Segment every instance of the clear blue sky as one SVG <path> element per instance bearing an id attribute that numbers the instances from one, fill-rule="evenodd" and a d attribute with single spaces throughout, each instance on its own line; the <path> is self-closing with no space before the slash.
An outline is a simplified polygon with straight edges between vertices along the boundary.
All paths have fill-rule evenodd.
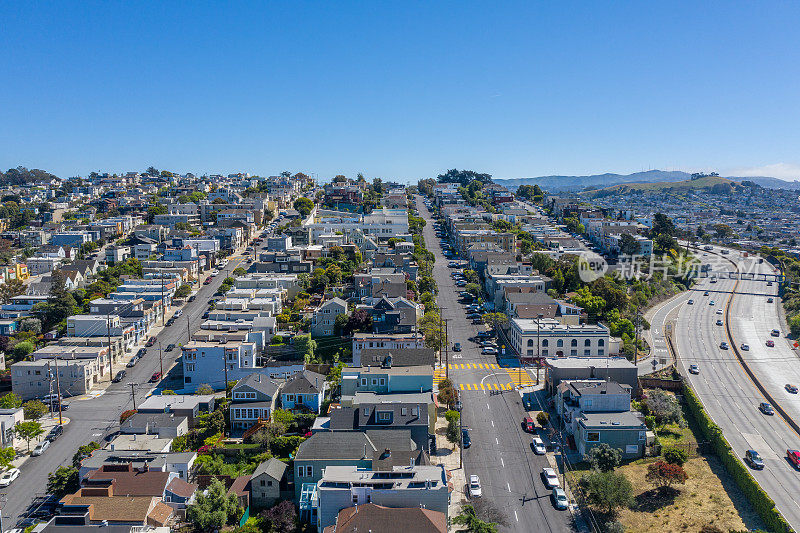
<path id="1" fill-rule="evenodd" d="M 267 176 L 283 170 L 315 172 L 325 179 L 339 173 L 404 180 L 428 177 L 454 166 L 488 172 L 499 178 L 664 168 L 754 172 L 769 170 L 800 178 L 800 47 L 797 40 L 799 3 L 617 2 L 375 2 L 189 3 L 185 2 L 4 2 L 0 7 L 0 167 L 25 166 L 45 169 L 66 177 L 96 170 L 142 170 L 149 166 L 198 173 L 246 171 Z"/>

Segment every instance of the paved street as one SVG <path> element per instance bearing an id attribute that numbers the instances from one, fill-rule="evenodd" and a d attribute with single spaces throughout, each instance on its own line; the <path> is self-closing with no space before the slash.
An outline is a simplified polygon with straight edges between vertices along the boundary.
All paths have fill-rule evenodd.
<path id="1" fill-rule="evenodd" d="M 460 342 L 463 350 L 459 353 L 450 352 L 448 375 L 459 389 L 463 403 L 463 422 L 470 430 L 472 445 L 464 453 L 466 476 L 477 474 L 481 479 L 484 499 L 488 499 L 505 514 L 507 523 L 501 530 L 524 532 L 550 532 L 571 530 L 571 516 L 569 512 L 555 510 L 540 476 L 541 468 L 551 466 L 545 456 L 535 456 L 530 446 L 531 436 L 522 431 L 521 422 L 526 415 L 519 392 L 512 389 L 515 383 L 531 384 L 534 380 L 525 369 L 500 367 L 496 356 L 482 356 L 476 344 L 470 340 L 483 326 L 472 325 L 466 318 L 463 307 L 458 301 L 457 289 L 449 275 L 450 271 L 432 227 L 433 217 L 424 205 L 421 198 L 417 197 L 416 203 L 419 213 L 427 222 L 423 232 L 427 248 L 437 256 L 433 274 L 439 290 L 437 302 L 443 309 L 443 318 L 447 320 L 449 344 Z M 437 371 L 437 377 L 443 377 L 444 369 Z"/>
<path id="2" fill-rule="evenodd" d="M 800 448 L 799 436 L 777 415 L 768 417 L 758 410 L 759 403 L 765 400 L 737 359 L 732 349 L 722 350 L 719 344 L 724 341 L 739 347 L 744 343 L 749 344 L 750 350 L 740 352 L 772 396 L 776 398 L 796 421 L 800 415 L 800 399 L 783 388 L 786 383 L 800 384 L 800 371 L 797 366 L 797 359 L 785 338 L 770 337 L 770 329 L 779 328 L 777 309 L 777 283 L 769 287 L 765 281 L 740 281 L 734 296 L 731 295 L 736 281 L 723 279 L 714 284 L 703 278 L 680 302 L 675 334 L 681 372 L 687 376 L 714 422 L 719 425 L 738 456 L 742 458 L 746 449 L 755 449 L 764 459 L 767 467 L 762 471 L 751 471 L 760 484 L 776 502 L 778 508 L 794 528 L 800 527 L 800 508 L 796 500 L 800 485 L 797 473 L 785 458 L 786 448 Z M 702 260 L 715 264 L 714 269 L 731 270 L 730 264 L 722 258 L 710 256 Z M 659 314 L 651 325 L 663 342 L 663 320 L 666 314 Z M 690 375 L 686 370 L 690 364 L 699 364 L 700 374 Z M 772 272 L 772 268 L 765 263 L 756 267 L 760 272 Z M 724 322 L 731 320 L 732 338 L 728 338 Z M 732 297 L 729 314 L 725 314 L 726 302 Z M 775 348 L 766 347 L 767 340 L 775 341 Z M 723 326 L 715 325 L 718 319 L 723 320 Z M 774 297 L 774 303 L 767 303 L 768 297 Z M 685 305 L 690 297 L 695 304 Z M 702 295 L 707 289 L 709 296 Z"/>
<path id="3" fill-rule="evenodd" d="M 94 440 L 99 440 L 117 427 L 120 413 L 124 410 L 132 408 L 131 382 L 134 386 L 137 404 L 145 398 L 155 385 L 148 382 L 151 375 L 160 370 L 158 348 L 158 344 L 148 348 L 147 354 L 135 367 L 127 369 L 127 377 L 120 383 L 113 383 L 98 397 L 68 400 L 69 410 L 63 413 L 70 418 L 70 423 L 65 426 L 63 435 L 53 443 L 42 456 L 29 458 L 21 468 L 22 475 L 5 491 L 7 502 L 2 510 L 3 527 L 8 528 L 17 521 L 36 493 L 42 493 L 46 490 L 47 474 L 64 465 L 69 465 L 77 448 Z M 183 305 L 183 315 L 170 327 L 166 327 L 156 335 L 164 348 L 171 343 L 177 344 L 187 341 L 189 330 L 193 331 L 199 327 L 200 320 L 208 305 L 208 301 L 220 286 L 223 278 L 241 263 L 242 258 L 231 258 L 225 271 L 216 276 L 209 285 L 201 285 L 196 301 Z M 180 348 L 163 354 L 163 363 L 165 374 L 180 355 Z M 114 373 L 123 368 L 123 365 L 114 365 Z"/>

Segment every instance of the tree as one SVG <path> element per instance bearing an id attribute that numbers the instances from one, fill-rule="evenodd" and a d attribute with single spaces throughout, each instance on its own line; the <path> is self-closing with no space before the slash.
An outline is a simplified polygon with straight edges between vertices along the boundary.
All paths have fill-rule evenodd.
<path id="1" fill-rule="evenodd" d="M 355 332 L 372 332 L 373 320 L 371 315 L 366 310 L 360 309 L 356 309 L 348 318 L 343 330 L 346 335 L 351 335 Z"/>
<path id="2" fill-rule="evenodd" d="M 576 305 L 580 306 L 587 312 L 590 317 L 598 317 L 606 307 L 606 301 L 600 296 L 593 295 L 588 287 L 585 286 L 578 289 L 573 299 Z"/>
<path id="3" fill-rule="evenodd" d="M 586 492 L 589 502 L 599 507 L 605 512 L 609 514 L 613 513 L 618 509 L 624 507 L 629 507 L 633 502 L 633 487 L 631 483 L 624 474 L 615 472 L 604 472 L 596 471 L 584 477 L 582 481 L 583 487 Z"/>
<path id="4" fill-rule="evenodd" d="M 727 224 L 719 223 L 712 226 L 715 232 L 717 237 L 721 239 L 725 239 L 733 236 L 734 232 L 732 228 Z"/>
<path id="5" fill-rule="evenodd" d="M 35 350 L 35 346 L 32 342 L 28 341 L 24 341 L 16 344 L 13 349 L 13 357 L 17 360 L 21 360 L 31 353 Z"/>
<path id="6" fill-rule="evenodd" d="M 496 329 L 501 326 L 508 322 L 508 318 L 506 314 L 503 313 L 493 312 L 483 314 L 483 322 L 492 328 Z"/>
<path id="7" fill-rule="evenodd" d="M 10 447 L 0 448 L 0 468 L 4 469 L 4 470 L 9 468 L 12 466 L 12 462 L 16 457 L 16 450 L 11 445 Z"/>
<path id="8" fill-rule="evenodd" d="M 19 395 L 11 392 L 0 397 L 0 408 L 5 409 L 15 409 L 21 407 L 23 403 Z"/>
<path id="9" fill-rule="evenodd" d="M 675 484 L 684 484 L 689 477 L 681 465 L 673 464 L 663 461 L 659 461 L 649 465 L 647 471 L 645 478 L 648 482 L 652 483 L 656 489 L 662 491 L 670 487 Z"/>
<path id="10" fill-rule="evenodd" d="M 25 419 L 33 420 L 37 420 L 46 414 L 49 410 L 48 406 L 39 400 L 30 400 L 23 405 L 23 410 Z"/>
<path id="11" fill-rule="evenodd" d="M 181 284 L 175 292 L 174 296 L 177 298 L 184 298 L 190 294 L 191 293 L 191 289 L 190 285 L 183 283 L 185 284 Z"/>
<path id="12" fill-rule="evenodd" d="M 303 354 L 306 361 L 309 362 L 313 361 L 315 352 L 317 348 L 317 342 L 311 338 L 311 334 L 295 335 L 294 342 L 295 348 L 299 353 Z"/>
<path id="13" fill-rule="evenodd" d="M 314 203 L 310 198 L 300 197 L 294 201 L 293 205 L 294 209 L 298 211 L 304 218 L 308 216 L 314 208 Z"/>
<path id="14" fill-rule="evenodd" d="M 466 292 L 468 292 L 474 296 L 477 297 L 481 295 L 481 289 L 479 285 L 475 283 L 469 283 L 464 287 Z"/>
<path id="15" fill-rule="evenodd" d="M 75 492 L 80 488 L 78 467 L 61 466 L 53 472 L 48 474 L 47 491 L 59 498 Z"/>
<path id="16" fill-rule="evenodd" d="M 450 407 L 454 405 L 458 399 L 458 394 L 451 380 L 445 377 L 438 385 L 438 394 L 437 396 L 440 403 L 448 407 Z"/>
<path id="17" fill-rule="evenodd" d="M 297 514 L 294 506 L 292 502 L 288 500 L 283 500 L 269 509 L 263 511 L 258 515 L 262 522 L 262 527 L 269 525 L 269 531 L 273 533 L 290 533 L 294 531 L 297 524 Z"/>
<path id="18" fill-rule="evenodd" d="M 636 255 L 640 253 L 640 244 L 631 234 L 623 233 L 620 238 L 620 254 L 629 256 Z"/>
<path id="19" fill-rule="evenodd" d="M 202 384 L 196 389 L 195 394 L 198 395 L 209 395 L 214 394 L 214 389 L 208 384 Z"/>
<path id="20" fill-rule="evenodd" d="M 429 348 L 436 350 L 441 350 L 444 343 L 444 332 L 441 323 L 440 315 L 434 311 L 430 311 L 425 313 L 419 323 L 420 331 L 425 335 L 425 345 Z"/>
<path id="21" fill-rule="evenodd" d="M 550 418 L 550 414 L 545 411 L 541 411 L 537 414 L 536 419 L 540 426 L 544 428 L 548 425 Z"/>
<path id="22" fill-rule="evenodd" d="M 243 276 L 247 274 L 247 272 L 244 268 L 240 267 L 238 267 L 231 272 L 235 276 Z"/>
<path id="23" fill-rule="evenodd" d="M 447 421 L 446 437 L 449 442 L 455 445 L 461 443 L 461 431 L 459 426 L 460 414 L 458 411 L 450 410 L 446 412 L 445 417 Z"/>
<path id="24" fill-rule="evenodd" d="M 469 283 L 479 283 L 479 277 L 476 271 L 471 269 L 466 269 L 468 270 L 464 270 L 463 274 L 465 278 L 465 280 Z"/>
<path id="25" fill-rule="evenodd" d="M 592 448 L 589 454 L 589 461 L 594 469 L 603 472 L 608 472 L 612 471 L 621 464 L 621 453 L 619 449 L 613 448 L 606 443 L 602 443 Z"/>
<path id="26" fill-rule="evenodd" d="M 675 397 L 662 390 L 657 389 L 650 392 L 645 402 L 650 413 L 655 417 L 656 423 L 662 427 L 670 423 L 675 423 L 682 427 L 686 423 L 683 419 L 682 412 L 677 400 Z"/>
<path id="27" fill-rule="evenodd" d="M 28 451 L 30 451 L 30 442 L 45 432 L 40 423 L 33 421 L 25 421 L 14 426 L 13 430 L 16 435 L 26 441 Z"/>
<path id="28" fill-rule="evenodd" d="M 438 175 L 436 179 L 440 183 L 458 183 L 464 186 L 466 186 L 476 180 L 482 184 L 491 183 L 491 174 L 479 173 L 469 170 L 450 169 L 446 173 Z"/>
<path id="29" fill-rule="evenodd" d="M 26 287 L 23 282 L 17 279 L 11 279 L 0 285 L 0 303 L 7 304 L 12 297 L 24 294 Z"/>
<path id="30" fill-rule="evenodd" d="M 218 530 L 237 518 L 240 510 L 237 496 L 233 493 L 229 493 L 221 481 L 214 477 L 206 491 L 198 493 L 196 502 L 187 508 L 187 520 L 193 525 L 196 530 L 204 532 Z"/>
<path id="31" fill-rule="evenodd" d="M 473 533 L 497 533 L 497 524 L 483 521 L 478 517 L 474 508 L 472 505 L 466 505 L 462 507 L 461 513 L 452 518 L 453 523 L 466 526 L 466 531 Z"/>

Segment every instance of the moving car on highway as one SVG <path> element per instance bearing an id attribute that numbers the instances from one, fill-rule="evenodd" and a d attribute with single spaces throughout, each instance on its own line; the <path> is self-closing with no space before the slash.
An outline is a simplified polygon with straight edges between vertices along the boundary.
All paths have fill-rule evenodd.
<path id="1" fill-rule="evenodd" d="M 745 453 L 745 461 L 750 467 L 754 469 L 759 470 L 763 469 L 765 465 L 762 459 L 756 450 L 747 450 Z"/>
<path id="2" fill-rule="evenodd" d="M 790 462 L 796 469 L 800 469 L 800 451 L 793 449 L 787 449 L 787 457 Z"/>
<path id="3" fill-rule="evenodd" d="M 688 371 L 692 374 L 699 374 L 700 372 L 699 366 L 696 364 L 692 364 L 691 366 L 690 364 Z"/>
<path id="4" fill-rule="evenodd" d="M 786 383 L 785 388 L 789 393 L 796 394 L 798 393 L 798 387 L 792 384 L 787 384 Z"/>
<path id="5" fill-rule="evenodd" d="M 725 343 L 724 341 L 720 343 L 720 349 L 724 350 L 728 350 L 729 348 L 729 346 L 726 341 Z"/>
<path id="6" fill-rule="evenodd" d="M 766 402 L 761 402 L 759 405 L 759 409 L 763 414 L 772 416 L 773 414 L 774 416 L 774 410 L 772 406 L 768 403 Z"/>

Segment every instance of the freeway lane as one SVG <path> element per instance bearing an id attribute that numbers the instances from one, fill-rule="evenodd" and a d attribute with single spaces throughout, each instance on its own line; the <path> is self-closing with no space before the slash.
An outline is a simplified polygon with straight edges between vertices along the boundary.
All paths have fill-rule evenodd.
<path id="1" fill-rule="evenodd" d="M 64 428 L 64 432 L 42 456 L 29 458 L 21 467 L 21 475 L 4 493 L 8 499 L 2 510 L 3 525 L 7 528 L 18 521 L 36 493 L 42 493 L 46 490 L 47 474 L 64 465 L 69 465 L 77 448 L 94 440 L 99 440 L 118 426 L 119 415 L 124 410 L 132 408 L 132 400 L 130 383 L 134 383 L 137 404 L 144 399 L 155 385 L 147 382 L 151 375 L 160 369 L 157 344 L 149 349 L 147 355 L 134 367 L 129 369 L 123 382 L 111 384 L 101 396 L 84 400 L 74 399 L 69 401 L 70 409 L 63 414 L 71 419 Z M 226 272 L 222 272 L 208 285 L 201 285 L 196 300 L 183 306 L 183 316 L 175 321 L 173 326 L 162 329 L 156 336 L 165 349 L 168 344 L 185 342 L 188 337 L 187 328 L 187 316 L 192 331 L 198 328 L 202 315 L 207 308 L 208 302 L 221 284 Z M 163 353 L 165 374 L 180 355 L 180 348 Z M 228 274 L 241 263 L 242 258 L 232 258 L 225 270 Z M 114 372 L 122 369 L 122 365 L 114 365 Z"/>
<path id="2" fill-rule="evenodd" d="M 675 335 L 675 339 L 683 374 L 687 376 L 711 417 L 721 428 L 737 455 L 742 458 L 746 449 L 756 449 L 765 460 L 766 468 L 762 471 L 750 471 L 775 501 L 778 508 L 793 527 L 800 527 L 800 509 L 795 498 L 800 490 L 800 476 L 785 460 L 785 449 L 798 447 L 800 440 L 797 435 L 780 417 L 763 415 L 758 409 L 759 403 L 765 400 L 742 367 L 732 349 L 722 350 L 719 346 L 722 341 L 749 344 L 751 349 L 741 352 L 746 360 L 755 362 L 753 369 L 757 377 L 764 380 L 770 392 L 783 400 L 786 395 L 782 385 L 798 376 L 795 362 L 777 349 L 775 354 L 764 355 L 770 349 L 764 346 L 770 331 L 762 329 L 773 322 L 777 328 L 776 309 L 767 307 L 766 300 L 775 290 L 763 281 L 743 281 L 739 283 L 736 294 L 732 296 L 735 280 L 721 280 L 715 284 L 704 278 L 693 289 L 695 305 L 685 305 L 680 309 Z M 718 319 L 731 321 L 732 339 L 728 339 L 725 327 L 715 325 Z M 717 309 L 724 309 L 725 302 L 732 297 L 729 315 L 717 315 Z M 699 364 L 700 375 L 689 375 L 685 370 L 691 364 Z M 753 267 L 765 272 L 772 269 L 765 264 Z M 797 400 L 786 406 L 793 416 L 792 409 Z M 776 338 L 776 346 L 787 341 Z M 708 305 L 712 298 L 717 303 L 713 306 Z M 711 295 L 702 296 L 705 289 Z"/>
<path id="3" fill-rule="evenodd" d="M 508 390 L 491 393 L 486 390 L 460 391 L 463 405 L 463 423 L 470 428 L 472 446 L 464 451 L 465 475 L 477 474 L 482 482 L 483 498 L 490 500 L 505 516 L 506 526 L 501 526 L 501 531 L 528 532 L 559 532 L 572 530 L 570 512 L 554 510 L 539 474 L 542 468 L 550 465 L 545 457 L 534 455 L 530 447 L 530 436 L 522 432 L 521 423 L 525 413 L 517 390 Z M 506 369 L 491 367 L 498 363 L 493 356 L 482 356 L 476 344 L 469 340 L 483 326 L 476 326 L 466 319 L 463 307 L 458 301 L 457 290 L 449 274 L 447 263 L 432 227 L 434 219 L 423 203 L 421 197 L 416 197 L 417 210 L 427 223 L 423 231 L 427 248 L 437 256 L 432 274 L 438 286 L 437 302 L 443 309 L 443 317 L 448 321 L 448 334 L 450 346 L 455 342 L 461 343 L 462 353 L 450 353 L 450 364 L 458 364 L 458 368 L 449 370 L 450 377 L 457 387 L 459 383 L 504 385 L 512 382 L 512 377 Z M 523 369 L 523 376 L 530 380 L 530 376 Z M 519 374 L 514 368 L 510 374 Z"/>

